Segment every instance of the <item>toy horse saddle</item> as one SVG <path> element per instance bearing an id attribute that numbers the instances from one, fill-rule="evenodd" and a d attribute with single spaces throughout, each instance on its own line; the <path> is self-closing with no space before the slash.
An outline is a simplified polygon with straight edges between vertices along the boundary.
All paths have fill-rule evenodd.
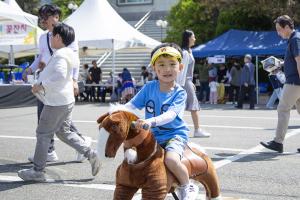
<path id="1" fill-rule="evenodd" d="M 199 150 L 189 146 L 189 144 L 187 144 L 187 146 L 183 154 L 182 163 L 187 167 L 189 174 L 190 177 L 192 177 L 200 175 L 207 172 L 208 166 L 207 162 L 201 157 L 202 153 L 204 156 L 204 153 L 203 152 L 199 152 Z"/>

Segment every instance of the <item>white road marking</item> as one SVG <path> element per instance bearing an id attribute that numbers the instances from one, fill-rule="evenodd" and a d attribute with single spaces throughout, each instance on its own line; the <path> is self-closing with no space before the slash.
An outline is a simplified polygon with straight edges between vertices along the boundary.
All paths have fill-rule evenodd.
<path id="1" fill-rule="evenodd" d="M 67 187 L 83 188 L 92 189 L 97 189 L 101 190 L 114 191 L 115 189 L 115 185 L 103 184 L 79 184 L 61 183 L 61 182 L 50 179 L 47 179 L 46 183 L 48 183 L 66 186 Z M 0 175 L 0 182 L 18 182 L 23 181 L 21 178 L 13 176 L 8 176 Z M 141 190 L 138 190 L 134 197 L 133 196 L 133 200 L 140 200 L 142 199 Z M 206 199 L 205 194 L 198 194 L 196 200 L 204 200 Z M 245 199 L 234 198 L 228 197 L 223 197 L 224 200 L 228 199 L 233 200 L 247 200 Z M 166 196 L 170 197 L 173 195 L 169 194 Z"/>
<path id="2" fill-rule="evenodd" d="M 247 129 L 260 130 L 264 130 L 268 128 L 263 127 L 253 127 L 237 126 L 230 126 L 214 125 L 205 125 L 201 124 L 200 127 L 216 128 L 220 128 L 225 129 L 223 128 L 232 129 Z M 194 127 L 194 125 L 190 124 L 188 124 L 188 127 Z"/>
<path id="3" fill-rule="evenodd" d="M 0 175 L 0 182 L 15 182 L 24 181 L 20 178 L 15 176 L 10 176 Z"/>
<path id="4" fill-rule="evenodd" d="M 205 147 L 201 146 L 202 148 L 210 150 L 216 150 L 231 151 L 235 152 L 235 151 L 239 152 L 241 151 L 245 151 L 245 149 L 238 149 L 232 148 L 216 147 Z M 11 139 L 19 139 L 32 140 L 36 140 L 36 137 L 24 136 L 12 136 L 4 135 L 0 135 L 0 138 Z M 92 140 L 93 143 L 97 143 L 97 140 Z M 61 141 L 57 138 L 54 138 L 54 140 L 59 141 Z"/>
<path id="5" fill-rule="evenodd" d="M 261 151 L 264 147 L 260 145 L 258 145 L 248 150 L 244 150 L 240 153 L 234 156 L 231 156 L 224 159 L 223 160 L 214 162 L 216 169 L 218 169 L 235 161 Z M 115 185 L 101 184 L 77 184 L 63 183 L 62 185 L 70 187 L 78 187 L 95 189 L 106 190 L 114 190 Z M 11 176 L 0 175 L 0 182 L 17 182 L 22 181 L 19 177 Z M 17 139 L 27 139 L 34 140 L 37 138 L 33 137 L 15 136 L 6 136 L 0 135 L 0 138 Z M 300 129 L 297 129 L 287 133 L 286 138 L 287 139 L 300 133 Z M 137 200 L 141 199 L 141 195 L 138 194 L 133 198 Z M 219 148 L 217 149 L 228 150 L 236 150 L 238 149 L 223 148 Z M 51 179 L 50 179 L 46 182 L 49 183 L 55 183 L 57 182 Z M 201 194 L 196 198 L 199 199 L 203 199 Z M 225 199 L 232 199 L 229 197 L 222 197 Z M 205 147 L 208 149 L 212 149 L 214 147 Z M 97 142 L 94 139 L 93 142 Z M 234 199 L 238 199 L 236 198 L 231 198 Z M 283 152 L 286 153 L 288 152 Z"/>
<path id="6" fill-rule="evenodd" d="M 265 148 L 261 145 L 258 145 L 250 149 L 243 151 L 240 153 L 236 155 L 232 156 L 230 156 L 222 160 L 214 162 L 215 168 L 217 169 L 237 160 L 241 159 L 255 153 L 260 152 L 261 152 L 262 148 L 263 149 Z M 300 133 L 300 129 L 297 129 L 292 131 L 288 133 L 287 132 L 285 139 L 291 137 Z"/>
<path id="7" fill-rule="evenodd" d="M 12 136 L 4 135 L 0 135 L 0 138 L 13 139 L 19 139 L 32 140 L 36 140 L 36 137 L 26 136 Z M 59 141 L 60 141 L 59 139 L 55 137 L 54 140 Z M 96 140 L 92 140 L 92 142 L 96 143 L 97 142 Z"/>
<path id="8" fill-rule="evenodd" d="M 278 118 L 276 117 L 264 117 L 252 116 L 254 117 L 248 116 L 237 116 L 233 115 L 235 116 L 225 115 L 204 115 L 200 114 L 200 118 L 224 118 L 229 119 L 227 118 L 236 119 L 254 119 L 271 120 L 276 120 L 276 122 Z M 300 118 L 296 118 L 292 117 L 291 116 L 290 121 L 300 121 Z M 189 114 L 185 114 L 184 117 L 190 117 L 191 115 Z"/>
<path id="9" fill-rule="evenodd" d="M 201 124 L 201 127 L 217 128 L 221 128 L 236 129 L 247 129 L 260 130 L 264 130 L 267 128 L 265 127 L 255 127 L 239 126 L 230 126 L 214 125 L 207 125 Z M 96 124 L 96 121 L 79 120 L 73 120 L 74 123 L 92 123 Z M 188 124 L 189 127 L 193 127 L 193 125 L 192 124 Z"/>

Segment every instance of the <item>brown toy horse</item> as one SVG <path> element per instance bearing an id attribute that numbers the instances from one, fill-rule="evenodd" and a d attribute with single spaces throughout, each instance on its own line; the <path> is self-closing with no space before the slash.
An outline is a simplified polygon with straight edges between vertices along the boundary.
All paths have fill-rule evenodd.
<path id="1" fill-rule="evenodd" d="M 96 122 L 100 123 L 100 132 L 98 140 L 98 153 L 100 158 L 103 156 L 112 158 L 116 156 L 117 151 L 122 144 L 124 144 L 125 157 L 122 163 L 118 168 L 116 174 L 116 188 L 114 194 L 114 200 L 130 200 L 140 187 L 142 190 L 142 200 L 164 200 L 168 192 L 173 192 L 178 183 L 176 179 L 164 165 L 164 150 L 157 143 L 154 137 L 149 130 L 138 130 L 132 127 L 131 123 L 139 118 L 129 111 L 118 111 L 108 113 L 100 117 Z M 205 188 L 207 199 L 221 199 L 220 194 L 220 190 L 216 171 L 210 158 L 200 150 L 198 146 L 189 144 L 184 153 L 184 157 L 182 160 L 189 172 L 190 178 L 202 183 Z"/>

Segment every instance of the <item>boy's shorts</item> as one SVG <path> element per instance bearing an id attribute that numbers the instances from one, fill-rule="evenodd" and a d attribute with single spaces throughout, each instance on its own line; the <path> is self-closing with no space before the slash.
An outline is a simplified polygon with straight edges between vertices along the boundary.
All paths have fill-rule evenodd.
<path id="1" fill-rule="evenodd" d="M 187 142 L 183 139 L 181 137 L 175 136 L 175 137 L 164 143 L 160 144 L 162 147 L 163 148 L 164 148 L 166 152 L 173 152 L 177 153 L 180 157 L 180 159 L 182 159 L 184 150 L 185 150 L 185 147 Z"/>

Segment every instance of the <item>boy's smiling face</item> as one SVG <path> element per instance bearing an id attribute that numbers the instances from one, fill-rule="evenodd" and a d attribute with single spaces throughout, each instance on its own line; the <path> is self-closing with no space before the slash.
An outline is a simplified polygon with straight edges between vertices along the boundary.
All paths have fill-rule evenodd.
<path id="1" fill-rule="evenodd" d="M 182 69 L 183 68 L 183 64 L 179 63 L 178 59 L 174 57 L 167 55 L 160 55 L 156 60 L 153 66 L 154 70 L 156 73 L 158 78 L 161 83 L 167 83 L 174 84 L 175 81 L 178 74 Z"/>

